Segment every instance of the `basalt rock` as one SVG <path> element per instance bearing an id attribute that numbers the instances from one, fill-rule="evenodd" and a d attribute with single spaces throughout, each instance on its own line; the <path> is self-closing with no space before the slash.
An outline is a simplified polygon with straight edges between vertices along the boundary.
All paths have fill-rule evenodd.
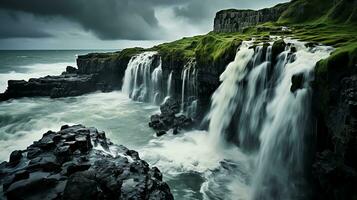
<path id="1" fill-rule="evenodd" d="M 316 148 L 313 166 L 313 174 L 317 192 L 316 199 L 357 199 L 357 195 L 356 191 L 357 185 L 357 164 L 356 160 L 357 150 L 357 91 L 356 50 L 354 53 L 342 52 L 335 53 L 327 59 L 319 62 L 316 67 L 316 76 L 313 84 L 314 92 L 313 96 L 316 121 Z"/>
<path id="2" fill-rule="evenodd" d="M 292 84 L 290 90 L 293 93 L 299 89 L 302 89 L 303 88 L 303 84 L 304 76 L 303 74 L 296 74 L 292 76 L 291 80 Z"/>
<path id="3" fill-rule="evenodd" d="M 180 111 L 180 102 L 171 98 L 168 98 L 165 102 L 165 103 L 160 106 L 161 113 L 152 115 L 150 119 L 149 126 L 155 130 L 157 136 L 161 136 L 165 134 L 171 129 L 172 129 L 174 134 L 178 134 L 179 129 L 188 129 L 192 127 L 193 125 L 193 120 L 190 118 L 182 114 L 178 115 Z"/>
<path id="4" fill-rule="evenodd" d="M 89 128 L 79 125 L 74 126 L 63 126 L 60 131 L 56 132 L 49 131 L 43 135 L 42 139 L 32 144 L 25 151 L 15 151 L 11 154 L 9 162 L 4 162 L 0 164 L 0 183 L 3 189 L 0 195 L 0 199 L 54 199 L 58 200 L 103 199 L 148 199 L 152 200 L 157 199 L 167 200 L 174 199 L 167 184 L 162 181 L 162 175 L 157 168 L 150 168 L 146 162 L 140 159 L 138 153 L 123 146 L 113 144 L 105 137 L 105 133 L 101 132 L 94 128 Z M 29 153 L 36 148 L 36 153 Z"/>
<path id="5" fill-rule="evenodd" d="M 72 96 L 76 96 L 95 91 L 97 87 L 97 76 L 93 75 L 64 74 L 59 76 L 48 76 L 40 78 L 33 78 L 28 81 L 20 80 L 9 80 L 7 90 L 0 96 L 0 100 L 5 100 L 13 98 L 28 97 L 47 96 L 53 98 Z"/>
<path id="6" fill-rule="evenodd" d="M 280 4 L 274 7 L 255 11 L 256 10 L 240 10 L 232 9 L 219 11 L 216 15 L 214 21 L 214 32 L 242 32 L 246 28 L 257 25 L 257 24 L 271 21 L 274 22 L 278 20 L 280 16 L 285 10 L 288 6 L 288 4 Z"/>

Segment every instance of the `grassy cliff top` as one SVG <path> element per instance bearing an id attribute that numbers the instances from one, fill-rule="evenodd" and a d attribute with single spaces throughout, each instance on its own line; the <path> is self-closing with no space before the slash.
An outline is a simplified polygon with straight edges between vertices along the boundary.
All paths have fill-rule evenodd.
<path id="1" fill-rule="evenodd" d="M 314 42 L 335 47 L 334 56 L 342 52 L 346 52 L 350 55 L 354 55 L 357 48 L 357 17 L 356 19 L 357 0 L 294 0 L 287 4 L 280 4 L 276 6 L 285 6 L 288 8 L 283 13 L 277 22 L 269 22 L 245 29 L 242 33 L 217 33 L 211 32 L 205 35 L 200 35 L 192 37 L 187 37 L 168 43 L 164 43 L 148 49 L 138 48 L 130 48 L 119 52 L 103 54 L 91 54 L 84 56 L 78 58 L 122 59 L 123 58 L 128 59 L 134 55 L 144 51 L 158 51 L 162 57 L 179 59 L 184 62 L 194 58 L 202 63 L 206 65 L 215 66 L 209 63 L 214 63 L 224 57 L 227 52 L 235 50 L 243 40 L 248 40 L 254 37 L 259 42 L 267 42 L 269 39 L 269 35 L 276 35 L 287 36 L 309 42 Z M 281 31 L 281 26 L 287 26 L 292 30 L 285 32 Z"/>

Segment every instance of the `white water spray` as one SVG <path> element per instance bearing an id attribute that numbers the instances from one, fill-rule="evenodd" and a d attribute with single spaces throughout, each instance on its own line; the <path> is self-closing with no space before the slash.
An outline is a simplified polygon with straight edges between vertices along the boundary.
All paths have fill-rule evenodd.
<path id="1" fill-rule="evenodd" d="M 237 53 L 234 61 L 230 63 L 220 77 L 220 79 L 222 82 L 220 86 L 212 96 L 212 102 L 211 109 L 209 115 L 210 122 L 209 127 L 209 132 L 211 137 L 212 143 L 216 144 L 220 144 L 222 141 L 222 136 L 225 132 L 235 111 L 236 107 L 236 98 L 238 93 L 239 83 L 245 76 L 247 72 L 246 68 L 248 64 L 253 56 L 254 50 L 248 48 L 248 44 L 242 44 L 241 49 Z"/>

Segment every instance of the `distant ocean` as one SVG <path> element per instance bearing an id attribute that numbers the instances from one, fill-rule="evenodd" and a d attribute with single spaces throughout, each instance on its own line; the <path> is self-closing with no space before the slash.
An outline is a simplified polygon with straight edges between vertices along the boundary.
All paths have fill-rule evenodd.
<path id="1" fill-rule="evenodd" d="M 0 93 L 5 91 L 7 85 L 7 81 L 11 79 L 25 79 L 34 78 L 43 76 L 48 75 L 58 75 L 65 70 L 66 66 L 70 65 L 76 67 L 76 59 L 77 55 L 81 55 L 89 53 L 98 52 L 105 52 L 118 51 L 116 50 L 8 50 L 0 50 Z"/>

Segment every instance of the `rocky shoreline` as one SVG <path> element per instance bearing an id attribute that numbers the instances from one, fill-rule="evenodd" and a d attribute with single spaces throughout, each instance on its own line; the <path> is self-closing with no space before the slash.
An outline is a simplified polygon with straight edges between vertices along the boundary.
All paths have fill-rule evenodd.
<path id="1" fill-rule="evenodd" d="M 112 143 L 106 138 L 105 133 L 94 128 L 87 128 L 81 125 L 70 126 L 64 125 L 59 132 L 47 131 L 40 140 L 35 142 L 25 150 L 15 151 L 11 153 L 9 162 L 4 162 L 0 164 L 0 183 L 3 187 L 3 191 L 0 198 L 15 199 L 64 199 L 68 200 L 93 199 L 136 199 L 165 200 L 173 199 L 169 186 L 162 180 L 162 175 L 156 167 L 149 167 L 149 164 L 140 159 L 139 155 L 136 151 L 130 150 L 121 145 L 116 145 Z"/>

